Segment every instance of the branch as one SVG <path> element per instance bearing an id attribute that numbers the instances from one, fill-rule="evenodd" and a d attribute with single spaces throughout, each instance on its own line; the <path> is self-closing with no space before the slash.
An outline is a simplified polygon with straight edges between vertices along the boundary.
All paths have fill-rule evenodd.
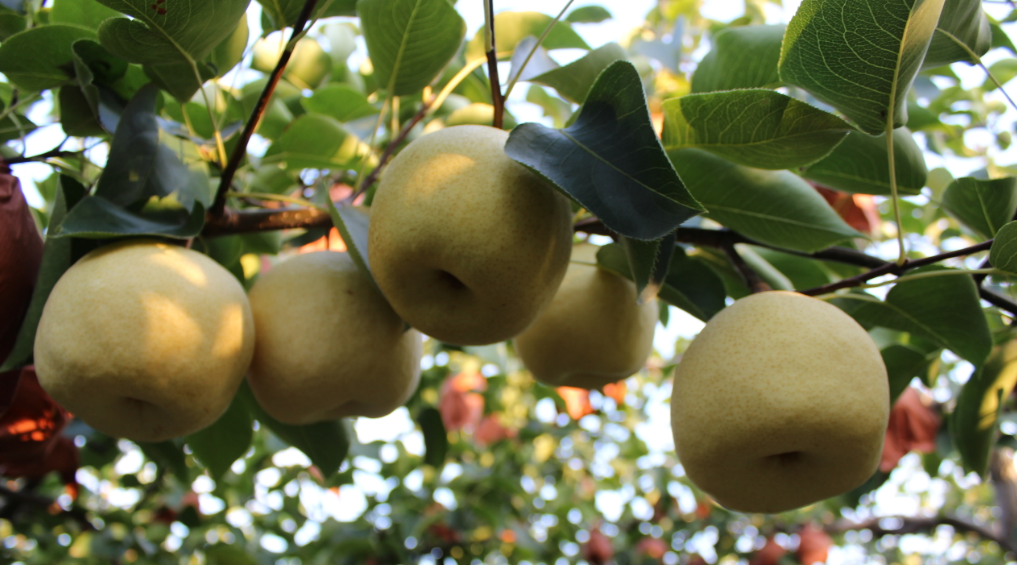
<path id="1" fill-rule="evenodd" d="M 931 532 L 941 525 L 947 525 L 953 527 L 955 531 L 975 534 L 987 541 L 994 541 L 1007 552 L 1017 553 L 1017 547 L 1007 539 L 999 535 L 987 528 L 952 516 L 935 516 L 929 518 L 917 517 L 885 517 L 875 518 L 861 522 L 854 522 L 843 520 L 825 528 L 826 532 L 832 534 L 838 534 L 855 530 L 870 530 L 875 538 L 886 535 L 901 535 L 922 532 Z M 901 522 L 900 528 L 885 528 L 879 524 L 884 520 L 897 520 Z"/>
<path id="2" fill-rule="evenodd" d="M 236 234 L 298 228 L 332 227 L 332 220 L 328 212 L 314 208 L 291 208 L 244 210 L 225 209 L 221 216 L 208 218 L 201 234 L 208 237 Z"/>
<path id="3" fill-rule="evenodd" d="M 294 40 L 303 33 L 318 0 L 306 0 L 304 5 L 294 25 L 290 39 L 259 98 L 253 111 L 220 177 L 220 181 L 215 200 L 209 211 L 209 216 L 215 218 L 224 214 L 227 195 L 236 172 L 247 151 L 247 146 L 265 111 L 284 70 L 291 56 L 296 44 Z"/>

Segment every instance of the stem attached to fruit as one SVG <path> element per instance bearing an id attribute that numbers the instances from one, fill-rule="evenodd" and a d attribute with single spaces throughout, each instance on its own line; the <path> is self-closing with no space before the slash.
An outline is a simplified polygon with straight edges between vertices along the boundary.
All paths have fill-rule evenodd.
<path id="1" fill-rule="evenodd" d="M 735 248 L 734 243 L 729 243 L 721 247 L 732 264 L 742 277 L 749 289 L 751 293 L 756 293 L 769 291 L 773 289 L 765 282 L 760 277 L 744 259 L 739 254 Z"/>
<path id="2" fill-rule="evenodd" d="M 255 107 L 242 132 L 240 138 L 222 172 L 219 184 L 214 202 L 208 213 L 210 220 L 224 215 L 227 193 L 230 189 L 235 174 L 247 152 L 247 146 L 265 111 L 284 70 L 291 56 L 296 44 L 294 40 L 303 34 L 313 12 L 318 0 L 306 0 L 304 5 L 294 25 L 291 37 L 258 100 Z"/>
<path id="3" fill-rule="evenodd" d="M 485 25 L 486 51 L 489 79 L 491 85 L 492 103 L 494 109 L 492 126 L 501 130 L 503 125 L 504 107 L 504 99 L 501 92 L 500 81 L 498 71 L 495 33 L 493 0 L 485 0 Z"/>

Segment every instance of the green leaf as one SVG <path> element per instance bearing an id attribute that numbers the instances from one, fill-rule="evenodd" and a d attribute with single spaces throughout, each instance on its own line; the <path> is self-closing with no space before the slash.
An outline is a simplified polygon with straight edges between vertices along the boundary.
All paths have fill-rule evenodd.
<path id="1" fill-rule="evenodd" d="M 326 115 L 340 122 L 345 122 L 364 117 L 378 114 L 379 110 L 370 104 L 365 96 L 358 91 L 346 85 L 335 83 L 330 83 L 316 90 L 310 98 L 301 98 L 301 103 L 308 112 Z"/>
<path id="2" fill-rule="evenodd" d="M 237 394 L 246 402 L 248 408 L 257 420 L 266 427 L 282 441 L 304 453 L 319 470 L 326 479 L 336 473 L 348 454 L 350 444 L 345 427 L 339 419 L 319 422 L 301 426 L 285 424 L 276 420 L 267 414 L 258 404 L 245 381 Z"/>
<path id="3" fill-rule="evenodd" d="M 115 237 L 160 236 L 179 239 L 189 239 L 199 234 L 204 224 L 205 209 L 201 203 L 196 203 L 191 211 L 180 208 L 155 214 L 147 214 L 143 212 L 132 212 L 100 196 L 87 196 L 72 209 L 54 234 L 54 237 L 74 237 L 96 239 Z"/>
<path id="4" fill-rule="evenodd" d="M 984 476 L 987 469 L 990 455 L 995 443 L 999 415 L 1004 400 L 1008 398 L 1017 383 L 1017 341 L 1010 341 L 1003 345 L 995 347 L 984 367 L 975 370 L 971 377 L 962 387 L 953 413 L 950 418 L 950 431 L 965 468 Z"/>
<path id="5" fill-rule="evenodd" d="M 100 43 L 112 53 L 132 63 L 154 65 L 201 61 L 235 30 L 240 19 L 244 17 L 250 0 L 220 0 L 204 2 L 182 2 L 150 0 L 96 0 L 104 5 L 132 17 L 105 20 L 99 27 L 98 34 Z"/>
<path id="6" fill-rule="evenodd" d="M 640 77 L 634 66 L 626 61 L 617 61 L 610 66 L 598 77 L 573 125 L 563 130 L 554 130 L 535 123 L 522 124 L 513 130 L 506 145 L 506 154 L 549 180 L 594 214 L 611 229 L 625 236 L 645 240 L 656 240 L 671 232 L 679 225 L 702 211 L 702 207 L 688 192 L 668 160 L 652 128 Z"/>
<path id="7" fill-rule="evenodd" d="M 816 161 L 829 154 L 852 128 L 838 117 L 782 94 L 770 90 L 751 89 L 688 95 L 663 102 L 664 122 L 663 143 L 667 151 L 689 148 L 705 149 L 737 164 L 759 168 L 779 170 L 802 166 Z"/>
<path id="8" fill-rule="evenodd" d="M 990 352 L 992 341 L 987 322 L 980 305 L 976 285 L 970 276 L 958 275 L 945 275 L 901 282 L 893 286 L 883 302 L 867 294 L 850 293 L 842 295 L 833 302 L 866 326 L 874 325 L 907 332 L 931 340 L 939 346 L 948 349 L 977 366 L 983 365 Z M 918 273 L 946 269 L 939 266 L 929 266 L 911 272 Z"/>
<path id="9" fill-rule="evenodd" d="M 134 208 L 149 203 L 153 197 L 158 201 L 172 197 L 186 212 L 190 212 L 196 202 L 209 206 L 211 198 L 210 186 L 206 166 L 200 161 L 185 163 L 177 152 L 161 142 L 155 109 L 159 93 L 153 84 L 140 89 L 126 107 L 113 137 L 106 166 L 97 184 L 95 195 L 123 208 Z"/>
<path id="10" fill-rule="evenodd" d="M 778 65 L 785 26 L 781 25 L 756 25 L 728 28 L 716 34 L 712 39 L 713 47 L 703 58 L 694 71 L 691 83 L 691 93 L 697 93 L 748 88 L 763 88 L 772 87 L 780 84 Z"/>
<path id="11" fill-rule="evenodd" d="M 591 5 L 574 8 L 564 19 L 568 22 L 573 23 L 598 23 L 613 18 L 612 14 L 602 6 L 596 5 Z"/>
<path id="12" fill-rule="evenodd" d="M 1017 76 L 1017 59 L 1011 58 L 1007 58 L 992 63 L 989 67 L 989 73 L 997 79 L 1001 84 L 1005 84 Z M 981 86 L 981 89 L 987 92 L 998 88 L 991 78 L 987 77 Z"/>
<path id="13" fill-rule="evenodd" d="M 80 39 L 93 39 L 97 36 L 93 30 L 75 25 L 55 24 L 33 28 L 16 34 L 0 44 L 0 70 L 18 88 L 30 91 L 38 91 L 56 87 L 67 83 L 73 78 L 72 45 Z"/>
<path id="14" fill-rule="evenodd" d="M 83 137 L 104 135 L 107 133 L 94 114 L 92 106 L 79 87 L 75 85 L 65 85 L 60 87 L 58 95 L 60 122 L 61 127 L 66 135 Z"/>
<path id="15" fill-rule="evenodd" d="M 243 398 L 235 397 L 224 414 L 210 426 L 190 435 L 185 438 L 186 443 L 191 449 L 195 458 L 204 466 L 209 469 L 212 478 L 218 481 L 236 460 L 244 455 L 250 446 L 253 435 L 252 423 L 253 419 L 246 402 Z"/>
<path id="16" fill-rule="evenodd" d="M 93 0 L 53 0 L 50 12 L 50 24 L 66 23 L 89 28 L 95 30 L 105 20 L 112 17 L 122 17 L 122 14 Z"/>
<path id="17" fill-rule="evenodd" d="M 0 41 L 4 41 L 16 34 L 25 30 L 27 26 L 27 22 L 26 18 L 14 13 L 5 12 L 0 14 Z"/>
<path id="18" fill-rule="evenodd" d="M 498 52 L 513 51 L 518 43 L 528 36 L 540 37 L 553 20 L 552 16 L 537 12 L 502 12 L 495 15 L 495 35 Z M 590 49 L 589 45 L 565 22 L 557 21 L 541 45 L 548 50 L 571 48 Z M 484 45 L 484 29 L 482 27 L 466 46 L 466 59 L 470 61 L 487 56 Z"/>
<path id="19" fill-rule="evenodd" d="M 307 0 L 257 0 L 262 6 L 262 27 L 265 32 L 279 30 L 285 27 L 293 27 L 304 5 Z M 336 16 L 353 16 L 356 12 L 356 0 L 333 0 L 329 6 L 325 0 L 319 0 L 313 18 L 324 18 Z"/>
<path id="20" fill-rule="evenodd" d="M 885 195 L 891 194 L 886 142 L 884 136 L 873 137 L 861 132 L 851 132 L 828 156 L 801 171 L 801 176 L 831 188 L 846 192 Z M 900 128 L 893 131 L 894 142 L 895 168 L 898 192 L 903 195 L 917 195 L 926 182 L 927 169 L 922 151 L 906 128 Z"/>
<path id="21" fill-rule="evenodd" d="M 887 370 L 890 387 L 891 406 L 900 395 L 909 385 L 913 378 L 917 376 L 928 367 L 930 360 L 925 352 L 917 348 L 901 344 L 893 344 L 881 350 L 882 357 Z M 940 353 L 937 349 L 936 356 Z"/>
<path id="22" fill-rule="evenodd" d="M 437 409 L 430 407 L 422 409 L 417 419 L 424 437 L 425 448 L 424 463 L 440 470 L 444 465 L 448 448 L 448 442 L 447 433 L 440 414 Z"/>
<path id="23" fill-rule="evenodd" d="M 994 268 L 1011 273 L 1017 274 L 1017 222 L 1011 221 L 1004 225 L 997 233 L 990 250 L 989 261 Z"/>
<path id="24" fill-rule="evenodd" d="M 509 82 L 513 80 L 528 81 L 537 76 L 560 67 L 560 65 L 550 57 L 546 49 L 540 46 L 533 50 L 537 43 L 538 39 L 532 35 L 521 40 L 514 49 L 510 63 Z M 520 72 L 521 76 L 517 80 L 515 76 Z"/>
<path id="25" fill-rule="evenodd" d="M 723 282 L 717 274 L 699 258 L 687 256 L 679 246 L 675 251 L 666 279 L 658 294 L 659 298 L 683 310 L 705 322 L 725 307 L 726 292 Z"/>
<path id="26" fill-rule="evenodd" d="M 905 0 L 897 2 L 860 2 L 856 0 L 804 0 L 789 24 L 784 38 L 779 66 L 781 80 L 787 84 L 799 86 L 844 114 L 864 131 L 875 135 L 886 131 L 888 116 L 893 113 L 893 128 L 907 123 L 906 94 L 920 67 L 940 16 L 944 0 Z"/>
<path id="27" fill-rule="evenodd" d="M 389 90 L 390 95 L 406 95 L 415 93 L 432 82 L 442 71 L 459 49 L 465 33 L 465 23 L 448 0 L 358 0 L 357 9 L 369 55 L 373 64 L 379 87 Z"/>
<path id="28" fill-rule="evenodd" d="M 942 197 L 942 207 L 959 221 L 987 239 L 995 238 L 998 231 L 1013 218 L 1017 208 L 1017 178 L 1010 177 L 988 180 L 966 177 L 954 181 L 948 186 Z"/>
<path id="29" fill-rule="evenodd" d="M 69 238 L 55 238 L 54 233 L 66 216 L 67 209 L 76 205 L 87 193 L 87 189 L 71 177 L 58 175 L 54 205 L 51 214 L 38 276 L 28 308 L 15 342 L 14 346 L 0 369 L 2 373 L 25 364 L 32 357 L 37 326 L 44 306 L 53 287 L 66 270 L 79 258 L 94 247 L 90 242 L 75 241 Z"/>
<path id="30" fill-rule="evenodd" d="M 607 43 L 565 66 L 550 70 L 526 80 L 549 86 L 555 89 L 565 98 L 575 103 L 582 104 L 592 85 L 603 70 L 616 61 L 625 59 L 625 51 L 617 43 Z"/>
<path id="31" fill-rule="evenodd" d="M 739 166 L 697 148 L 669 152 L 672 162 L 691 193 L 707 208 L 706 216 L 753 239 L 784 248 L 807 252 L 818 251 L 843 240 L 862 236 L 845 223 L 810 185 L 792 173 L 785 171 L 767 171 Z"/>
<path id="32" fill-rule="evenodd" d="M 642 241 L 629 238 L 622 238 L 622 246 L 625 252 L 630 271 L 630 279 L 634 281 L 640 301 L 644 301 L 657 295 L 660 287 L 666 278 L 675 246 L 675 239 L 669 235 L 659 240 L 653 241 Z"/>
<path id="33" fill-rule="evenodd" d="M 329 117 L 319 114 L 307 114 L 297 117 L 265 153 L 262 164 L 285 162 L 287 169 L 298 171 L 304 169 L 341 169 L 357 164 L 368 149 L 357 137 L 347 132 L 340 123 Z"/>
<path id="34" fill-rule="evenodd" d="M 369 217 L 365 210 L 348 206 L 338 207 L 328 198 L 328 208 L 334 224 L 346 245 L 348 254 L 363 274 L 373 281 L 369 266 L 367 250 L 368 240 Z"/>
<path id="35" fill-rule="evenodd" d="M 974 64 L 966 50 L 944 32 L 951 34 L 979 56 L 983 55 L 989 50 L 992 40 L 992 31 L 990 23 L 983 10 L 981 0 L 945 0 L 939 20 L 937 31 L 932 37 L 922 68 L 929 69 L 959 61 L 963 61 Z"/>
<path id="36" fill-rule="evenodd" d="M 216 76 L 215 70 L 203 63 L 192 64 L 188 62 L 144 66 L 144 72 L 154 83 L 171 94 L 180 102 L 185 102 L 191 99 L 206 81 Z M 194 75 L 196 69 L 198 74 Z"/>

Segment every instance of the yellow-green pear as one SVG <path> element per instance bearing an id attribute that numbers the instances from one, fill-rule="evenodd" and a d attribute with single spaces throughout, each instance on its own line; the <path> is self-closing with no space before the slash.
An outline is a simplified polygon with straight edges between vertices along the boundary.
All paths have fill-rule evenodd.
<path id="1" fill-rule="evenodd" d="M 574 246 L 566 275 L 551 303 L 530 327 L 514 339 L 517 354 L 537 380 L 548 385 L 593 389 L 628 377 L 643 367 L 651 352 L 654 333 L 659 314 L 656 299 L 637 304 L 636 284 L 616 274 L 596 266 L 597 246 L 585 242 Z"/>
<path id="2" fill-rule="evenodd" d="M 508 133 L 487 126 L 461 125 L 424 135 L 410 143 L 390 164 L 379 185 L 372 206 L 368 248 L 370 267 L 378 285 L 397 313 L 410 325 L 441 341 L 463 345 L 489 344 L 509 339 L 524 330 L 551 300 L 567 269 L 572 239 L 570 202 L 554 188 L 503 153 Z"/>
<path id="3" fill-rule="evenodd" d="M 86 255 L 65 272 L 54 287 L 44 307 L 33 348 L 39 383 L 56 401 L 97 430 L 109 435 L 148 443 L 189 434 L 212 424 L 228 407 L 249 367 L 254 343 L 254 331 L 249 302 L 242 286 L 232 274 L 203 254 L 180 247 L 144 240 L 135 240 L 107 245 Z"/>
<path id="4" fill-rule="evenodd" d="M 349 416 L 383 417 L 403 405 L 416 389 L 420 374 L 422 335 L 416 330 L 404 331 L 404 325 L 369 278 L 360 271 L 347 253 L 324 251 L 295 256 L 276 265 L 258 279 L 249 294 L 256 330 L 255 351 L 248 378 L 253 393 L 264 410 L 279 421 L 296 425 Z"/>
<path id="5" fill-rule="evenodd" d="M 812 297 L 785 291 L 770 291 L 744 297 L 714 316 L 683 354 L 675 371 L 671 405 L 672 428 L 677 455 L 689 479 L 723 506 L 741 512 L 777 513 L 797 508 L 849 491 L 865 482 L 878 468 L 890 410 L 888 377 L 878 347 L 863 328 L 839 308 Z"/>

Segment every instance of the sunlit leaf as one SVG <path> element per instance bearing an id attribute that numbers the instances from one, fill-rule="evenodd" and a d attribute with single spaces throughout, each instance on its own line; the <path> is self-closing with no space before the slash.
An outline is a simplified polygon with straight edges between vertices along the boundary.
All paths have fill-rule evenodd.
<path id="1" fill-rule="evenodd" d="M 705 149 L 737 164 L 759 168 L 779 170 L 806 165 L 823 158 L 836 147 L 852 127 L 836 116 L 774 91 L 758 89 L 739 90 L 690 95 L 666 101 L 663 105 L 665 119 L 663 142 L 667 151 L 689 148 Z"/>
<path id="2" fill-rule="evenodd" d="M 786 83 L 800 87 L 840 111 L 867 133 L 878 134 L 886 131 L 888 117 L 892 111 L 894 128 L 907 123 L 906 96 L 910 85 L 920 68 L 941 13 L 944 0 L 917 0 L 866 2 L 851 0 L 804 0 L 789 24 L 784 38 L 779 66 L 781 79 Z"/>
<path id="3" fill-rule="evenodd" d="M 585 99 L 588 91 L 602 71 L 612 63 L 616 61 L 625 59 L 625 51 L 617 43 L 607 43 L 565 66 L 550 70 L 528 79 L 532 81 L 554 88 L 565 98 L 573 102 L 581 104 Z"/>
<path id="4" fill-rule="evenodd" d="M 936 32 L 933 36 L 923 63 L 923 70 L 961 61 L 974 62 L 964 47 L 958 45 L 954 38 L 960 41 L 978 56 L 982 56 L 989 50 L 992 40 L 992 32 L 989 21 L 984 12 L 981 0 L 945 0 L 939 20 Z M 950 33 L 953 38 L 945 34 Z"/>
<path id="5" fill-rule="evenodd" d="M 1011 273 L 1017 274 L 1017 222 L 1012 221 L 1006 224 L 997 232 L 990 251 L 989 259 L 994 268 Z"/>
<path id="6" fill-rule="evenodd" d="M 597 5 L 592 5 L 574 8 L 564 19 L 568 22 L 573 23 L 598 23 L 612 18 L 612 14 L 608 10 L 601 6 Z"/>
<path id="7" fill-rule="evenodd" d="M 412 94 L 424 87 L 437 77 L 459 49 L 465 33 L 465 23 L 448 0 L 359 0 L 356 5 L 367 47 L 379 86 L 389 90 L 391 95 L 401 95 Z"/>
<path id="8" fill-rule="evenodd" d="M 528 36 L 539 37 L 553 20 L 551 16 L 538 12 L 502 12 L 495 15 L 495 36 L 499 52 L 514 50 L 517 44 Z M 548 50 L 567 48 L 589 49 L 589 45 L 565 22 L 559 21 L 553 27 L 541 45 Z M 466 49 L 467 60 L 485 57 L 484 32 L 482 27 L 469 42 Z"/>
<path id="9" fill-rule="evenodd" d="M 780 82 L 778 66 L 785 26 L 781 25 L 756 25 L 726 28 L 712 38 L 713 47 L 703 58 L 697 66 L 691 81 L 692 92 L 697 93 L 745 88 L 761 88 L 777 86 Z"/>

